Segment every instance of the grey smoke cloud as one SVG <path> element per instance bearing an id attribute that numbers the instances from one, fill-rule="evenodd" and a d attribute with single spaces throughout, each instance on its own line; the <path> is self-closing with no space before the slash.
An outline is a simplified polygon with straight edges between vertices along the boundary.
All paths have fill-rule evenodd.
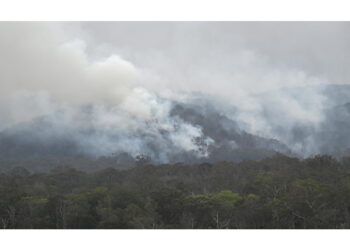
<path id="1" fill-rule="evenodd" d="M 70 131 L 86 126 L 87 119 L 78 120 L 80 106 L 93 105 L 88 125 L 99 130 L 78 136 L 84 150 L 101 155 L 124 150 L 135 155 L 139 153 L 154 154 L 152 143 L 157 142 L 165 152 L 161 157 L 164 162 L 173 151 L 192 151 L 202 158 L 207 153 L 199 148 L 194 139 L 203 137 L 206 145 L 214 144 L 213 139 L 204 135 L 201 127 L 186 122 L 178 117 L 169 116 L 173 102 L 191 102 L 193 95 L 205 96 L 225 115 L 235 121 L 242 130 L 258 135 L 279 140 L 298 153 L 305 155 L 318 152 L 319 148 L 314 137 L 327 117 L 326 110 L 338 101 L 328 97 L 325 88 L 330 84 L 345 84 L 350 82 L 350 74 L 346 67 L 350 62 L 348 46 L 350 39 L 348 23 L 261 22 L 116 22 L 50 23 L 15 23 L 1 22 L 0 27 L 0 67 L 1 127 L 5 128 L 40 116 L 53 114 L 58 110 L 63 110 L 65 115 L 55 122 L 59 128 L 70 127 Z M 111 135 L 117 136 L 111 140 Z"/>
<path id="2" fill-rule="evenodd" d="M 325 85 L 331 83 L 345 82 L 347 76 L 339 73 L 339 67 L 333 65 L 338 59 L 336 55 L 346 51 L 343 34 L 347 27 L 344 23 L 241 23 L 237 22 L 199 23 L 183 23 L 86 23 L 82 25 L 84 31 L 90 33 L 90 53 L 99 56 L 114 50 L 146 69 L 152 69 L 155 76 L 153 88 L 156 91 L 172 88 L 171 94 L 183 92 L 188 93 L 197 92 L 207 95 L 211 95 L 225 103 L 221 109 L 234 119 L 239 121 L 242 128 L 252 133 L 282 140 L 298 151 L 305 151 L 305 145 L 292 143 L 293 135 L 288 138 L 289 133 L 295 126 L 311 127 L 315 129 L 324 118 L 323 108 L 329 104 L 322 91 Z M 336 52 L 327 52 L 332 49 Z M 232 114 L 231 109 L 236 109 Z M 312 146 L 309 150 L 315 150 Z"/>
<path id="3" fill-rule="evenodd" d="M 2 122 L 2 128 L 7 128 L 18 123 L 30 121 L 34 118 L 42 116 L 48 117 L 51 128 L 49 131 L 37 131 L 38 136 L 49 140 L 53 137 L 62 137 L 68 131 L 79 143 L 83 151 L 97 156 L 121 151 L 125 151 L 135 155 L 142 153 L 153 155 L 148 148 L 151 141 L 161 144 L 168 143 L 172 144 L 171 149 L 173 153 L 181 150 L 197 152 L 197 146 L 193 140 L 198 137 L 202 137 L 201 129 L 174 118 L 169 118 L 170 107 L 168 101 L 159 98 L 137 83 L 142 80 L 139 70 L 130 62 L 115 54 L 99 60 L 91 61 L 85 51 L 85 41 L 76 39 L 70 40 L 65 36 L 64 25 L 53 23 L 1 23 L 0 62 L 1 66 L 0 83 Z M 93 105 L 87 117 L 81 112 L 81 106 Z M 198 152 L 199 155 L 205 154 L 205 152 Z M 90 132 L 81 133 L 85 129 Z M 166 154 L 161 160 L 166 160 Z M 56 115 L 59 110 L 61 115 Z M 165 149 L 170 148 L 165 145 Z"/>

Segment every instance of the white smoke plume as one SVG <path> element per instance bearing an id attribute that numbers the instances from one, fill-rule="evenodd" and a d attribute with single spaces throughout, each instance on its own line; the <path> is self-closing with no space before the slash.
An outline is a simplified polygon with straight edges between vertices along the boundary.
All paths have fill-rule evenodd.
<path id="1" fill-rule="evenodd" d="M 131 63 L 114 54 L 105 59 L 91 62 L 84 50 L 84 41 L 66 41 L 60 24 L 25 23 L 1 23 L 0 59 L 1 71 L 0 77 L 1 109 L 1 128 L 7 128 L 16 124 L 25 122 L 37 117 L 48 116 L 49 122 L 55 127 L 47 132 L 39 131 L 41 137 L 48 140 L 53 136 L 63 136 L 68 130 L 81 147 L 82 151 L 95 155 L 108 155 L 118 152 L 127 152 L 134 156 L 142 153 L 154 156 L 148 148 L 150 143 L 158 143 L 157 147 L 163 148 L 164 152 L 156 157 L 163 161 L 167 161 L 167 154 L 170 149 L 175 153 L 182 150 L 194 152 L 200 156 L 205 156 L 205 152 L 199 151 L 194 139 L 203 136 L 201 129 L 178 119 L 169 117 L 170 107 L 169 101 L 159 98 L 144 88 L 140 87 L 139 81 L 141 81 L 138 69 Z M 88 114 L 82 114 L 81 106 L 91 105 Z M 84 131 L 85 128 L 88 132 L 82 135 L 79 131 Z M 61 115 L 56 115 L 59 110 Z"/>
<path id="2" fill-rule="evenodd" d="M 81 150 L 98 156 L 125 151 L 134 156 L 141 153 L 150 155 L 166 162 L 170 155 L 183 152 L 194 152 L 199 158 L 208 156 L 207 147 L 216 143 L 213 139 L 203 133 L 203 128 L 185 121 L 179 117 L 170 115 L 174 102 L 190 102 L 195 94 L 208 99 L 225 115 L 238 123 L 240 129 L 261 136 L 278 140 L 284 143 L 295 152 L 304 155 L 316 153 L 319 149 L 315 136 L 326 118 L 325 110 L 336 102 L 325 95 L 325 88 L 330 84 L 349 82 L 350 74 L 344 67 L 350 63 L 347 54 L 350 37 L 347 23 L 215 23 L 138 23 L 113 22 L 109 23 L 45 23 L 1 22 L 0 27 L 0 129 L 7 129 L 17 124 L 30 121 L 34 118 L 45 116 L 56 128 L 48 132 L 51 137 L 54 130 L 58 137 L 69 132 L 77 141 Z M 195 142 L 202 137 L 202 146 Z M 83 106 L 89 110 L 82 114 Z M 300 128 L 304 134 L 298 137 Z"/>

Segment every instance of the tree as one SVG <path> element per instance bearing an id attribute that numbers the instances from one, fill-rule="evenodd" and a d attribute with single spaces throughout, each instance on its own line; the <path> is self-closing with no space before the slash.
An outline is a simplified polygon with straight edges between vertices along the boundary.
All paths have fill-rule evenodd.
<path id="1" fill-rule="evenodd" d="M 191 195 L 186 197 L 184 201 L 184 207 L 188 220 L 186 224 L 191 228 L 214 228 L 215 226 L 214 220 L 212 219 L 215 206 L 216 205 L 212 195 L 205 195 L 200 194 L 196 195 Z"/>
<path id="2" fill-rule="evenodd" d="M 180 223 L 183 212 L 184 206 L 183 207 L 184 200 L 184 196 L 183 192 L 177 189 L 164 188 L 154 191 L 151 195 L 152 199 L 155 204 L 155 210 L 164 226 L 169 227 L 176 227 L 176 225 Z"/>
<path id="3" fill-rule="evenodd" d="M 235 193 L 229 190 L 225 190 L 220 192 L 213 197 L 215 202 L 215 212 L 214 219 L 216 224 L 216 228 L 220 229 L 221 228 L 227 228 L 229 225 L 233 217 L 235 207 L 242 201 L 242 197 L 237 193 Z"/>

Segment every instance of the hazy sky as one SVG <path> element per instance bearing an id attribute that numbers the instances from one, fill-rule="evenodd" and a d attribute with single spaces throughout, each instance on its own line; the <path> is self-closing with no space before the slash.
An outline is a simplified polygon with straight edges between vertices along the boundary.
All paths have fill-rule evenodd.
<path id="1" fill-rule="evenodd" d="M 348 46 L 350 39 L 350 23 L 344 22 L 106 22 L 88 22 L 80 25 L 88 42 L 88 49 L 99 55 L 107 55 L 112 51 L 123 55 L 141 64 L 149 64 L 157 55 L 152 56 L 152 54 L 158 52 L 180 67 L 189 67 L 193 62 L 211 64 L 214 68 L 217 62 L 210 62 L 214 59 L 219 60 L 218 56 L 229 63 L 234 60 L 235 53 L 240 50 L 248 50 L 255 53 L 273 66 L 280 67 L 291 67 L 305 71 L 312 75 L 323 76 L 333 83 L 349 83 L 350 72 L 346 69 L 350 61 Z M 227 67 L 233 67 L 237 65 L 231 64 Z M 153 68 L 157 66 L 152 63 Z"/>

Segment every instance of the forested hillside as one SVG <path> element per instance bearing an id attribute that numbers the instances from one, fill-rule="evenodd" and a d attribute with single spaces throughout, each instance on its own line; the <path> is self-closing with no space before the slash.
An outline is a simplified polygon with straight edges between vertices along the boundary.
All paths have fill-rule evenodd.
<path id="1" fill-rule="evenodd" d="M 68 165 L 53 165 L 49 172 L 30 172 L 22 167 L 7 168 L 2 161 L 0 179 L 0 222 L 1 228 L 39 229 L 43 228 L 62 229 L 182 229 L 261 229 L 278 228 L 282 229 L 337 228 L 350 228 L 350 162 L 345 158 L 338 161 L 327 155 L 321 155 L 303 160 L 279 154 L 272 157 L 257 161 L 205 163 L 193 165 L 177 164 L 152 165 L 146 160 L 139 159 L 136 167 L 116 170 L 111 162 L 110 166 L 103 165 L 95 171 L 84 172 L 77 169 L 73 161 Z"/>

